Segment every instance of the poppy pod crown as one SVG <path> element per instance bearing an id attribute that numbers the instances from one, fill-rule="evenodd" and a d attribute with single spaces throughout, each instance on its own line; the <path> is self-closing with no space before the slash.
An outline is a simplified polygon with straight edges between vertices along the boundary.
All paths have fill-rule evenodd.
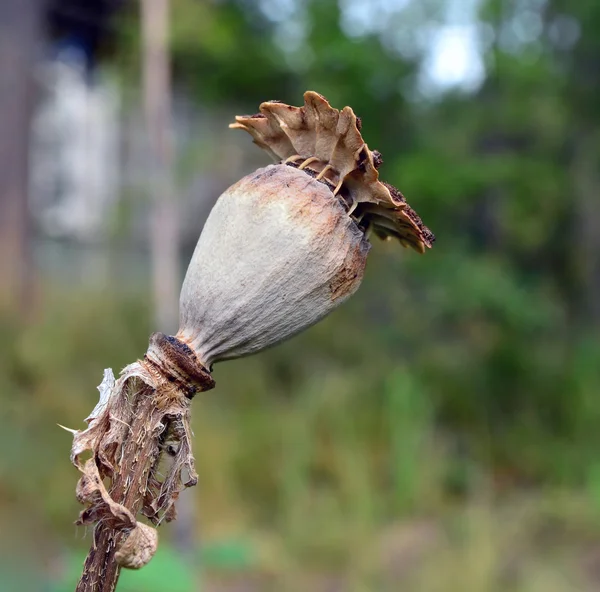
<path id="1" fill-rule="evenodd" d="M 349 106 L 340 111 L 331 107 L 324 96 L 309 90 L 304 95 L 305 103 L 304 107 L 295 107 L 276 101 L 272 101 L 261 104 L 259 113 L 251 116 L 236 116 L 236 123 L 229 125 L 234 129 L 243 129 L 251 134 L 256 144 L 268 152 L 274 160 L 302 170 L 328 186 L 364 230 L 373 230 L 380 238 L 397 237 L 405 247 L 411 246 L 420 253 L 431 247 L 436 239 L 396 188 L 379 180 L 378 168 L 383 162 L 380 152 L 369 150 L 360 133 L 362 123 Z"/>
<path id="2" fill-rule="evenodd" d="M 377 169 L 382 157 L 367 147 L 360 133 L 360 122 L 349 106 L 338 112 L 320 94 L 308 91 L 303 108 L 272 101 L 263 103 L 257 115 L 237 117 L 231 127 L 248 131 L 256 144 L 267 151 L 277 163 L 258 170 L 237 182 L 220 196 L 206 222 L 185 277 L 180 300 L 180 329 L 176 337 L 192 349 L 204 365 L 257 352 L 297 333 L 321 319 L 357 290 L 361 282 L 370 245 L 366 235 L 371 231 L 382 238 L 397 237 L 402 244 L 423 252 L 432 245 L 434 237 L 396 189 L 380 181 Z"/>

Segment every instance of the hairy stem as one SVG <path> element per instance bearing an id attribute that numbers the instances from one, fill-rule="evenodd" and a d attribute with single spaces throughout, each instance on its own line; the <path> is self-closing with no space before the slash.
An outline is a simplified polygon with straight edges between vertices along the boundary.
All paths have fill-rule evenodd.
<path id="1" fill-rule="evenodd" d="M 87 507 L 79 514 L 78 524 L 94 525 L 94 538 L 75 592 L 115 592 L 121 566 L 137 569 L 145 565 L 154 554 L 158 543 L 156 530 L 136 520 L 140 513 L 155 525 L 175 519 L 175 502 L 183 489 L 196 484 L 197 480 L 191 448 L 190 407 L 194 394 L 215 387 L 211 375 L 193 351 L 179 339 L 159 333 L 151 335 L 148 351 L 143 359 L 125 368 L 116 382 L 111 370 L 105 370 L 103 382 L 99 387 L 100 401 L 87 419 L 88 427 L 82 431 L 71 430 L 74 434 L 71 456 L 72 461 L 82 473 L 76 489 L 77 499 Z M 84 463 L 81 458 L 86 451 L 91 452 L 91 458 Z M 169 457 L 165 464 L 162 457 Z"/>
<path id="2" fill-rule="evenodd" d="M 127 437 L 123 444 L 122 461 L 109 492 L 112 499 L 127 508 L 135 517 L 141 509 L 149 478 L 160 454 L 160 447 L 163 430 L 154 429 L 163 419 L 163 412 L 160 408 L 161 393 L 147 386 L 137 392 L 134 405 L 133 421 Z M 100 522 L 95 527 L 93 544 L 86 558 L 82 575 L 75 592 L 114 592 L 121 570 L 114 556 L 124 536 L 123 532 L 112 528 L 107 524 Z"/>

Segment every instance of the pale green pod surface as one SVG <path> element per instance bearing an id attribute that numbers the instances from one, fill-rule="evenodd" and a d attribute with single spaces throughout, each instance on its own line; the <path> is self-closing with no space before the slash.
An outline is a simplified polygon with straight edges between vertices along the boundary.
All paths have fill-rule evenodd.
<path id="1" fill-rule="evenodd" d="M 267 166 L 245 177 L 222 194 L 207 219 L 184 280 L 180 301 L 180 329 L 177 337 L 192 348 L 205 365 L 254 353 L 290 337 L 320 320 L 356 291 L 361 282 L 370 245 L 364 234 L 328 187 L 297 168 L 280 164 Z"/>

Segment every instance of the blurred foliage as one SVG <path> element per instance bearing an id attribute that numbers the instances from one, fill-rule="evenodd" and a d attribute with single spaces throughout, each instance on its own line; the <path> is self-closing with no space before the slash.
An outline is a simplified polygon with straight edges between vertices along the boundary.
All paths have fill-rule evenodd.
<path id="1" fill-rule="evenodd" d="M 320 573 L 339 569 L 357 582 L 355 590 L 398 590 L 382 576 L 378 544 L 400 549 L 391 564 L 419 563 L 418 575 L 406 568 L 405 590 L 449 591 L 597 589 L 597 549 L 600 542 L 600 338 L 600 134 L 600 41 L 600 4 L 594 0 L 481 0 L 478 16 L 491 41 L 483 53 L 487 77 L 476 91 L 420 95 L 417 82 L 423 58 L 418 38 L 445 5 L 442 0 L 422 3 L 422 10 L 399 10 L 376 32 L 347 35 L 336 1 L 277 2 L 173 0 L 172 55 L 176 82 L 207 109 L 227 103 L 233 112 L 254 112 L 261 100 L 277 98 L 297 105 L 307 87 L 321 92 L 337 107 L 350 104 L 362 118 L 366 141 L 385 156 L 380 175 L 398 186 L 439 239 L 423 258 L 390 244 L 375 244 L 362 289 L 348 305 L 302 336 L 260 356 L 216 366 L 217 388 L 194 401 L 195 442 L 204 535 L 214 541 L 252 531 L 261 567 L 271 574 L 300 574 L 302 565 Z M 76 476 L 66 459 L 70 437 L 53 426 L 59 423 L 78 428 L 90 409 L 104 367 L 120 368 L 142 354 L 150 330 L 146 297 L 59 291 L 49 294 L 33 324 L 5 317 L 0 330 L 0 386 L 3 448 L 11 453 L 0 456 L 0 501 L 8 508 L 24 505 L 64 542 L 74 542 L 70 523 L 78 510 L 72 491 Z M 138 69 L 136 14 L 122 22 L 121 49 L 114 67 L 125 79 Z M 537 19 L 539 35 L 518 37 L 522 15 Z M 415 51 L 401 52 L 389 41 L 391 30 Z M 594 576 L 577 557 L 593 549 Z M 430 552 L 416 558 L 408 551 L 423 539 Z M 319 589 L 298 578 L 292 590 Z M 568 579 L 574 565 L 583 580 Z M 432 533 L 424 516 L 436 518 Z"/>

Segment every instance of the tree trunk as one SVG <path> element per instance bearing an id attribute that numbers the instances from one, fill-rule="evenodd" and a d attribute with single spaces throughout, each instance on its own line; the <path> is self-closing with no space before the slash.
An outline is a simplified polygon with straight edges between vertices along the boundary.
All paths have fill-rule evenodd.
<path id="1" fill-rule="evenodd" d="M 180 281 L 178 256 L 179 238 L 177 212 L 172 176 L 173 156 L 169 59 L 167 43 L 169 0 L 142 0 L 141 5 L 143 52 L 143 85 L 144 107 L 149 150 L 149 178 L 153 201 L 152 220 L 150 234 L 154 302 L 156 329 L 174 333 L 177 329 L 178 294 Z"/>
<path id="2" fill-rule="evenodd" d="M 0 304 L 6 304 L 14 310 L 29 311 L 32 299 L 32 268 L 29 239 L 30 223 L 28 208 L 29 152 L 32 115 L 36 96 L 35 71 L 41 37 L 41 21 L 44 4 L 41 0 L 1 0 L 0 5 Z"/>
<path id="3" fill-rule="evenodd" d="M 575 238 L 576 250 L 576 260 L 572 263 L 579 272 L 580 290 L 580 298 L 578 309 L 578 322 L 592 331 L 600 325 L 600 202 L 598 198 L 598 192 L 600 188 L 600 156 L 597 151 L 600 134 L 589 132 L 580 136 L 571 169 L 575 202 L 577 226 L 577 234 Z"/>

